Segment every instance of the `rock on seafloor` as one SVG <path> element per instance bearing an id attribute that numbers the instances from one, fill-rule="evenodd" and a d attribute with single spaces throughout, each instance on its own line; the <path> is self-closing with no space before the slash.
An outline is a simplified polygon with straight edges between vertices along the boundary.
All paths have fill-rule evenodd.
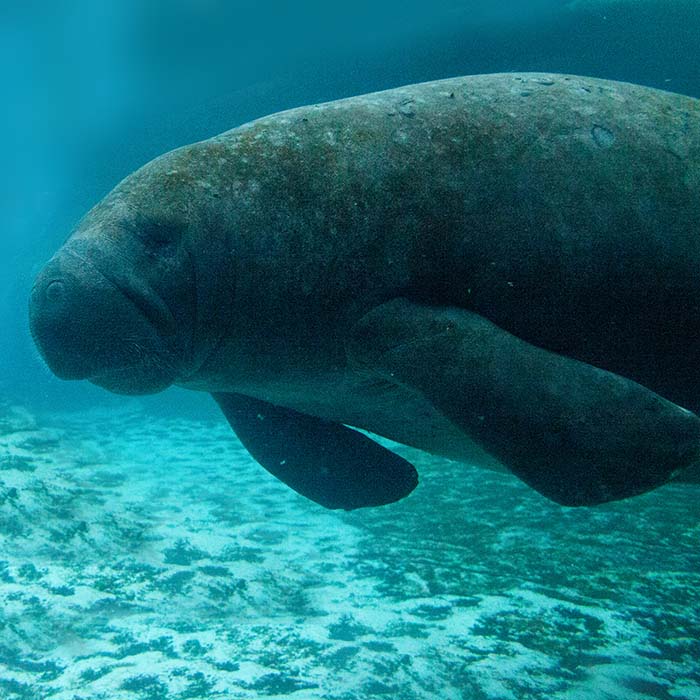
<path id="1" fill-rule="evenodd" d="M 47 416 L 38 422 L 25 408 L 0 406 L 0 700 L 86 700 L 295 697 L 302 699 L 355 700 L 370 698 L 470 700 L 700 698 L 700 573 L 698 487 L 674 484 L 636 499 L 590 509 L 568 510 L 546 501 L 510 477 L 400 449 L 419 464 L 423 482 L 408 500 L 391 506 L 348 513 L 328 512 L 289 491 L 253 463 L 223 424 L 151 417 L 136 409 Z"/>

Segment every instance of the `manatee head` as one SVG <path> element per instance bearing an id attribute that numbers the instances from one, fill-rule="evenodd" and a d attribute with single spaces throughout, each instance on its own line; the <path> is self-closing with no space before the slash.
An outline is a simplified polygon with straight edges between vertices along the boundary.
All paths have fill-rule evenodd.
<path id="1" fill-rule="evenodd" d="M 217 318 L 224 306 L 222 294 L 230 295 L 231 267 L 227 263 L 226 235 L 217 206 L 221 194 L 212 186 L 206 168 L 211 156 L 206 142 L 174 151 L 154 160 L 124 180 L 86 215 L 72 234 L 39 274 L 30 297 L 30 325 L 33 338 L 50 369 L 61 379 L 86 379 L 115 393 L 136 394 L 156 392 L 195 373 L 218 342 L 224 320 Z"/>

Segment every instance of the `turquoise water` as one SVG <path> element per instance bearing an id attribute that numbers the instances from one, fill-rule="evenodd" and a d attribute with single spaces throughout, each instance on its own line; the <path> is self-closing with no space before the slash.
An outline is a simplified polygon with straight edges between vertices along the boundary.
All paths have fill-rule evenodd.
<path id="1" fill-rule="evenodd" d="M 398 448 L 421 471 L 421 485 L 409 499 L 393 506 L 350 513 L 328 512 L 294 494 L 255 465 L 220 422 L 154 418 L 133 407 L 54 416 L 51 425 L 38 425 L 24 411 L 5 409 L 1 417 L 0 558 L 0 698 L 36 699 L 326 698 L 336 700 L 390 697 L 404 700 L 453 699 L 698 699 L 700 676 L 697 662 L 700 619 L 699 487 L 672 485 L 633 500 L 586 510 L 562 509 L 507 476 Z"/>
<path id="2" fill-rule="evenodd" d="M 700 699 L 700 486 L 674 484 L 629 501 L 583 510 L 560 509 L 508 476 L 398 448 L 421 472 L 421 485 L 409 499 L 392 506 L 350 513 L 326 512 L 273 480 L 244 453 L 209 398 L 177 390 L 140 400 L 114 397 L 84 383 L 62 383 L 50 375 L 33 348 L 26 322 L 27 296 L 34 276 L 84 212 L 129 172 L 165 150 L 210 136 L 249 119 L 288 107 L 453 75 L 518 70 L 570 72 L 631 81 L 700 97 L 700 5 L 694 1 L 605 0 L 405 3 L 301 4 L 87 2 L 8 4 L 0 10 L 0 55 L 5 75 L 5 171 L 0 177 L 4 230 L 0 239 L 0 576 L 0 700 L 275 698 L 354 700 L 369 698 L 487 700 Z"/>

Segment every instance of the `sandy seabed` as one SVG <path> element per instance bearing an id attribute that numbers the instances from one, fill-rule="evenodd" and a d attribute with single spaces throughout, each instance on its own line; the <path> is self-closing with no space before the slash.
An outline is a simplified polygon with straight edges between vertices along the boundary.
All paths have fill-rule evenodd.
<path id="1" fill-rule="evenodd" d="M 349 513 L 326 511 L 284 487 L 251 461 L 224 423 L 158 419 L 137 410 L 56 415 L 38 421 L 21 407 L 0 407 L 0 700 L 183 700 L 189 698 L 281 698 L 345 700 L 386 697 L 395 700 L 583 700 L 700 700 L 700 487 L 674 484 L 629 501 L 590 509 L 565 509 L 548 502 L 510 477 L 398 448 L 421 472 L 421 484 L 410 498 L 392 506 Z"/>

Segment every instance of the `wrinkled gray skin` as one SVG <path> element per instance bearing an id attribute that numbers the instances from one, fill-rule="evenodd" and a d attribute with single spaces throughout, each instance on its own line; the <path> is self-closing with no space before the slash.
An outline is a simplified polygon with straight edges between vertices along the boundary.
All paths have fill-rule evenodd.
<path id="1" fill-rule="evenodd" d="M 60 378 L 85 379 L 116 393 L 153 393 L 173 384 L 205 392 L 236 392 L 315 416 L 358 427 L 437 454 L 495 464 L 424 392 L 348 358 L 348 345 L 360 319 L 394 298 L 442 308 L 470 310 L 532 345 L 621 375 L 693 412 L 700 407 L 700 107 L 695 99 L 631 85 L 569 75 L 508 74 L 448 79 L 276 114 L 161 156 L 125 179 L 87 215 L 39 277 L 32 295 L 32 332 L 47 363 Z"/>

